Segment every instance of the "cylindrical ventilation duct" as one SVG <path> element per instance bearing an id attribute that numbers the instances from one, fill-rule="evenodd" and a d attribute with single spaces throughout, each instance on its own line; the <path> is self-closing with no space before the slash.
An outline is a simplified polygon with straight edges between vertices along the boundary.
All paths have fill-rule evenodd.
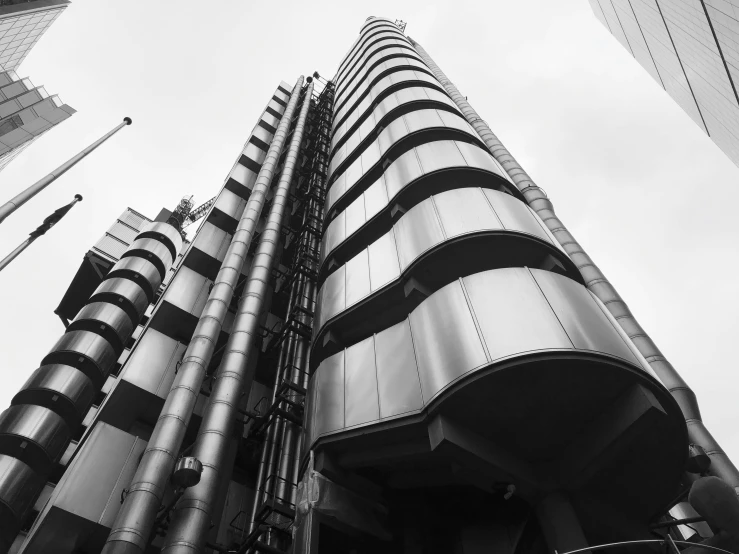
<path id="1" fill-rule="evenodd" d="M 192 453 L 203 465 L 203 473 L 199 484 L 187 490 L 177 505 L 162 550 L 168 554 L 202 552 L 211 523 L 215 498 L 220 482 L 226 477 L 222 471 L 242 395 L 249 392 L 253 375 L 246 374 L 250 359 L 254 353 L 254 339 L 257 334 L 265 297 L 272 280 L 272 273 L 288 202 L 288 198 L 299 156 L 313 85 L 309 84 L 306 91 L 267 222 L 248 276 L 245 288 L 225 351 Z"/>
<path id="2" fill-rule="evenodd" d="M 272 140 L 250 196 L 208 298 L 158 420 L 123 504 L 111 529 L 103 553 L 144 552 L 173 470 L 208 367 L 235 289 L 241 276 L 250 246 L 288 133 L 291 120 L 299 100 L 303 79 L 302 75 L 295 84 L 287 106 Z"/>
<path id="3" fill-rule="evenodd" d="M 0 552 L 7 552 L 54 466 L 59 460 L 127 343 L 182 245 L 180 234 L 166 223 L 155 223 L 141 233 L 93 294 L 67 329 L 12 401 L 12 405 L 0 415 Z"/>
<path id="4" fill-rule="evenodd" d="M 422 46 L 408 37 L 413 46 L 452 99 L 483 140 L 494 157 L 503 167 L 524 196 L 527 202 L 544 222 L 579 269 L 587 286 L 605 305 L 680 405 L 688 426 L 689 437 L 692 443 L 702 446 L 711 457 L 712 463 L 709 473 L 719 477 L 739 491 L 739 472 L 703 424 L 695 393 L 690 388 L 640 325 L 614 287 L 556 215 L 552 204 L 543 190 L 538 187 L 492 131 L 428 54 Z"/>
<path id="5" fill-rule="evenodd" d="M 317 288 L 316 281 L 320 257 L 320 232 L 323 228 L 325 194 L 325 184 L 327 172 L 333 102 L 333 83 L 328 82 L 322 92 L 312 113 L 311 133 L 309 137 L 312 152 L 309 182 L 301 196 L 305 201 L 301 231 L 290 267 L 295 276 L 292 280 L 285 320 L 296 320 L 293 325 L 287 325 L 286 334 L 280 345 L 271 399 L 272 403 L 280 402 L 279 406 L 288 411 L 292 410 L 290 402 L 299 403 L 305 398 L 291 388 L 283 388 L 283 393 L 291 397 L 289 402 L 279 400 L 278 395 L 284 382 L 291 383 L 302 389 L 307 389 L 309 380 L 308 361 L 309 338 L 302 330 L 311 329 L 315 309 Z M 287 504 L 294 504 L 299 473 L 299 463 L 302 429 L 296 424 L 281 417 L 271 419 L 261 445 L 254 497 L 250 511 L 248 533 L 252 532 L 256 524 L 255 518 L 263 502 L 272 497 Z M 270 544 L 279 547 L 280 534 L 272 534 Z"/>

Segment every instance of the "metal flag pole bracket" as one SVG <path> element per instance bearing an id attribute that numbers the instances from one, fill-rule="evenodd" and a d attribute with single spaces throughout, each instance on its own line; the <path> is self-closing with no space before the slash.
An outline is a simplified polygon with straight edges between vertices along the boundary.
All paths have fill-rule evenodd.
<path id="1" fill-rule="evenodd" d="M 42 224 L 29 234 L 29 237 L 4 258 L 0 262 L 0 272 L 6 267 L 21 253 L 37 239 L 42 236 L 64 217 L 76 203 L 82 201 L 83 197 L 77 193 L 73 201 L 63 207 L 58 209 L 45 219 Z"/>

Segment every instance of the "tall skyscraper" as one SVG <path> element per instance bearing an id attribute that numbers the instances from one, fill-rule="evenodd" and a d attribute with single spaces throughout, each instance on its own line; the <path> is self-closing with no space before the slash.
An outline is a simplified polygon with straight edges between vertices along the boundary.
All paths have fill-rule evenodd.
<path id="1" fill-rule="evenodd" d="M 501 552 L 515 554 L 561 553 L 617 541 L 655 541 L 655 535 L 727 546 L 738 526 L 724 524 L 738 508 L 739 473 L 703 426 L 694 394 L 639 326 L 620 297 L 555 214 L 551 203 L 424 50 L 392 20 L 370 17 L 330 82 L 318 76 L 278 85 L 190 242 L 183 239 L 182 226 L 195 218 L 188 203 L 147 223 L 141 215 L 130 225 L 128 211 L 96 246 L 112 267 L 75 278 L 97 284 L 49 353 L 29 353 L 29 368 L 41 361 L 0 419 L 0 546 L 14 553 L 254 552 L 337 553 Z"/>
<path id="2" fill-rule="evenodd" d="M 57 95 L 50 96 L 42 85 L 36 88 L 28 78 L 20 79 L 14 71 L 7 71 L 0 74 L 0 170 L 7 166 L 12 160 L 39 137 L 51 128 L 70 117 L 77 111 L 62 102 Z"/>
<path id="3" fill-rule="evenodd" d="M 29 79 L 19 79 L 15 71 L 44 33 L 70 2 L 66 0 L 0 0 L 0 171 L 5 167 L 37 138 L 54 126 L 68 118 L 77 111 L 61 101 L 57 95 L 49 96 L 43 87 L 34 87 Z"/>
<path id="4" fill-rule="evenodd" d="M 70 3 L 69 0 L 0 0 L 0 71 L 9 71 L 18 67 L 46 30 Z"/>
<path id="5" fill-rule="evenodd" d="M 705 0 L 687 2 L 683 0 L 589 0 L 594 14 L 609 31 L 652 77 L 713 140 L 735 164 L 739 165 L 739 44 L 739 4 L 734 0 Z"/>

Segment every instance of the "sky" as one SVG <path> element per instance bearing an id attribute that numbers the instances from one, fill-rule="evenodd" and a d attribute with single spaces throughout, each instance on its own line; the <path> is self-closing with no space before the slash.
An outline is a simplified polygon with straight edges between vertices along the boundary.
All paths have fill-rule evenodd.
<path id="1" fill-rule="evenodd" d="M 592 15 L 588 0 L 394 1 L 351 2 L 322 0 L 273 2 L 220 1 L 75 0 L 38 43 L 18 71 L 79 111 L 38 140 L 0 173 L 0 202 L 10 198 L 129 116 L 134 122 L 3 223 L 0 232 L 0 256 L 11 250 L 51 212 L 81 193 L 85 200 L 0 274 L 0 407 L 5 407 L 62 333 L 63 325 L 53 312 L 87 251 L 128 206 L 152 218 L 187 194 L 198 204 L 215 196 L 276 85 L 316 71 L 330 78 L 370 14 L 406 20 L 408 34 L 425 48 L 554 203 L 557 213 L 628 303 L 638 320 L 697 394 L 706 425 L 734 461 L 739 464 L 739 404 L 735 400 L 739 384 L 735 356 L 739 327 L 737 290 L 739 171 Z"/>

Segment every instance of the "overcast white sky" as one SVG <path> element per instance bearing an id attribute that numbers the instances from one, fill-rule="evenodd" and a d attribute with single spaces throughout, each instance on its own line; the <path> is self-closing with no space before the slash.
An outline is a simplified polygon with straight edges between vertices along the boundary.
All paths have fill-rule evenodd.
<path id="1" fill-rule="evenodd" d="M 0 408 L 4 408 L 64 329 L 53 312 L 87 250 L 128 205 L 153 218 L 163 206 L 171 207 L 184 195 L 194 194 L 198 204 L 216 194 L 267 100 L 281 79 L 292 84 L 300 73 L 331 76 L 368 15 L 403 18 L 408 24 L 407 33 L 422 44 L 549 196 L 561 218 L 625 298 L 638 319 L 697 393 L 705 422 L 735 463 L 739 463 L 736 345 L 739 335 L 737 283 L 739 171 L 591 14 L 588 0 L 390 1 L 354 2 L 317 0 L 274 2 L 179 0 L 75 0 L 30 53 L 19 71 L 78 110 L 77 114 L 44 136 L 0 173 L 0 201 L 5 201 L 130 115 L 135 122 L 1 225 L 0 256 L 11 250 L 52 211 L 81 193 L 86 200 L 0 275 Z"/>

